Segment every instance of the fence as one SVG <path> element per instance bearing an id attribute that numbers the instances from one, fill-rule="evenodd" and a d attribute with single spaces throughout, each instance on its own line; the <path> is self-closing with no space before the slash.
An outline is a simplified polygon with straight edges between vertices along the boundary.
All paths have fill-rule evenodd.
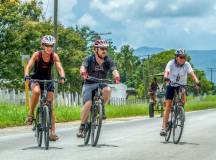
<path id="1" fill-rule="evenodd" d="M 25 93 L 23 92 L 13 90 L 5 89 L 0 89 L 0 102 L 5 103 L 15 104 L 19 104 L 24 105 L 25 103 Z M 66 92 L 62 93 L 62 92 L 58 94 L 57 98 L 56 105 L 61 106 L 69 106 L 67 107 L 74 106 L 81 106 L 82 104 L 82 97 L 79 93 L 75 92 L 75 93 Z M 146 100 L 142 99 L 138 99 L 126 100 L 126 98 L 111 98 L 110 100 L 110 104 L 115 105 L 134 104 L 139 104 L 146 103 Z"/>
<path id="2" fill-rule="evenodd" d="M 0 89 L 0 102 L 4 103 L 19 104 L 24 105 L 25 103 L 25 93 L 23 92 L 13 90 L 5 89 Z M 81 97 L 78 93 L 69 93 L 65 92 L 67 93 L 59 93 L 57 97 L 57 101 L 55 102 L 58 102 L 57 105 L 62 106 L 78 106 L 82 104 L 81 101 L 82 98 Z"/>

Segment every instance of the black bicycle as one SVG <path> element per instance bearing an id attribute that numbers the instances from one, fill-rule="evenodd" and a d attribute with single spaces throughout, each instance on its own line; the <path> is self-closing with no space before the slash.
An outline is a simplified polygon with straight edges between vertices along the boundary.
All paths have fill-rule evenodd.
<path id="1" fill-rule="evenodd" d="M 112 83 L 112 81 L 105 79 L 100 79 L 93 77 L 88 77 L 88 80 L 97 83 L 99 83 L 99 87 L 95 90 L 93 91 L 92 106 L 89 114 L 87 123 L 85 124 L 84 135 L 84 144 L 87 145 L 89 141 L 89 140 L 91 136 L 91 144 L 92 146 L 96 146 L 99 138 L 102 125 L 103 116 L 103 112 L 104 102 L 102 94 L 102 90 L 108 83 Z"/>
<path id="2" fill-rule="evenodd" d="M 176 89 L 174 95 L 173 103 L 169 117 L 169 119 L 166 130 L 167 133 L 165 137 L 165 141 L 168 142 L 171 136 L 171 132 L 173 136 L 173 142 L 176 144 L 178 144 L 181 138 L 183 131 L 184 127 L 185 117 L 184 105 L 182 102 L 182 95 L 185 94 L 186 90 L 186 87 L 193 87 L 195 86 L 187 85 L 183 85 L 178 83 L 170 82 L 174 85 L 175 85 L 179 86 L 179 89 Z"/>
<path id="3" fill-rule="evenodd" d="M 31 79 L 30 81 L 35 83 L 36 82 L 44 86 L 44 90 L 41 91 L 41 94 L 40 103 L 36 110 L 36 116 L 34 120 L 33 131 L 35 131 L 35 136 L 37 139 L 38 146 L 41 147 L 42 143 L 42 139 L 44 135 L 44 142 L 46 151 L 49 147 L 49 140 L 50 130 L 52 127 L 52 112 L 51 101 L 50 103 L 47 99 L 47 92 L 48 94 L 47 88 L 47 84 L 52 83 L 57 83 L 60 81 L 56 80 L 45 80 Z"/>

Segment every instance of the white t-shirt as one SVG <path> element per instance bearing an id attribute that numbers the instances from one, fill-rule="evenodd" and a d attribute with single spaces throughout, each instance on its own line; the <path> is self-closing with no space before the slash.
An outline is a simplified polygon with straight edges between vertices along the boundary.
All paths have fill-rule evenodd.
<path id="1" fill-rule="evenodd" d="M 187 75 L 193 71 L 193 70 L 189 62 L 186 61 L 184 65 L 182 67 L 178 67 L 175 63 L 175 59 L 173 59 L 168 62 L 166 66 L 165 71 L 168 71 L 169 73 L 168 78 L 173 82 L 180 83 L 178 84 L 186 85 L 187 83 Z"/>

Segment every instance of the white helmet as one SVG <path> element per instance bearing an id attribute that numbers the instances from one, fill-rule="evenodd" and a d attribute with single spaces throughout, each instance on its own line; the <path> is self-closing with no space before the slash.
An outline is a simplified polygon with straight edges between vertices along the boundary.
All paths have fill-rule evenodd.
<path id="1" fill-rule="evenodd" d="M 55 38 L 53 36 L 49 35 L 44 35 L 46 36 L 43 36 L 41 40 L 41 44 L 43 44 L 54 45 L 56 42 Z"/>
<path id="2" fill-rule="evenodd" d="M 93 47 L 98 48 L 108 48 L 109 46 L 109 44 L 106 40 L 98 39 L 94 42 Z"/>
<path id="3" fill-rule="evenodd" d="M 187 56 L 186 51 L 187 50 L 180 48 L 182 49 L 177 49 L 175 53 L 176 56 L 182 56 L 180 55 L 184 56 Z"/>

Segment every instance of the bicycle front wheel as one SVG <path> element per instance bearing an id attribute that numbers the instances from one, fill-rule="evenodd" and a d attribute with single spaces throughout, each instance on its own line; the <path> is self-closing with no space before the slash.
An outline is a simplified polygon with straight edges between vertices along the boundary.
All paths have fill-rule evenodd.
<path id="1" fill-rule="evenodd" d="M 99 138 L 101 129 L 103 116 L 102 103 L 98 103 L 100 104 L 93 106 L 92 114 L 91 123 L 91 142 L 92 146 L 96 146 Z"/>
<path id="2" fill-rule="evenodd" d="M 89 141 L 91 133 L 91 126 L 92 112 L 90 112 L 89 115 L 87 123 L 85 125 L 85 131 L 84 140 L 84 144 L 87 145 Z"/>
<path id="3" fill-rule="evenodd" d="M 173 141 L 175 144 L 179 143 L 180 140 L 183 132 L 185 118 L 184 109 L 182 106 L 177 106 L 175 113 L 174 119 L 173 130 Z"/>
<path id="4" fill-rule="evenodd" d="M 45 149 L 47 150 L 49 147 L 49 133 L 50 127 L 51 123 L 50 125 L 50 119 L 49 108 L 46 104 L 45 106 L 43 106 L 44 111 L 43 114 L 44 112 L 43 117 L 44 122 L 43 120 L 44 128 L 44 137 Z"/>
<path id="5" fill-rule="evenodd" d="M 174 116 L 173 112 L 171 110 L 168 123 L 167 128 L 167 135 L 165 137 L 165 141 L 168 142 L 171 136 L 173 126 L 173 122 Z"/>
<path id="6" fill-rule="evenodd" d="M 42 124 L 43 121 L 42 118 L 43 112 L 40 107 L 37 107 L 36 113 L 35 126 L 36 129 L 35 132 L 37 140 L 38 147 L 41 147 L 42 142 L 42 138 L 43 134 L 42 135 L 43 131 L 42 126 L 43 122 Z"/>

